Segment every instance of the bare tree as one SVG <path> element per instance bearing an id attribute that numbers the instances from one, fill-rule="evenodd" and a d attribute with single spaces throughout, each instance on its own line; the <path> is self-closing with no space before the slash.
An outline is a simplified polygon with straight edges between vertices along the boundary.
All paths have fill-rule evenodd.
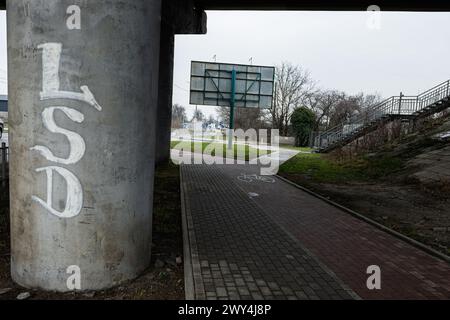
<path id="1" fill-rule="evenodd" d="M 345 99 L 345 93 L 335 90 L 327 90 L 325 91 L 317 90 L 309 94 L 306 98 L 306 106 L 314 112 L 316 116 L 315 123 L 313 130 L 318 131 L 321 129 L 327 129 L 329 125 L 330 120 L 337 106 L 341 101 Z"/>
<path id="2" fill-rule="evenodd" d="M 193 117 L 191 121 L 194 121 L 195 118 L 196 121 L 200 121 L 200 122 L 204 120 L 205 118 L 205 116 L 201 110 L 197 109 L 194 112 Z"/>
<path id="3" fill-rule="evenodd" d="M 272 127 L 280 130 L 280 134 L 285 136 L 288 134 L 288 130 L 293 110 L 298 107 L 304 105 L 306 98 L 310 95 L 314 88 L 314 82 L 311 80 L 309 72 L 303 69 L 299 66 L 295 66 L 289 63 L 285 62 L 276 68 L 275 75 L 275 88 L 273 105 L 270 113 L 271 117 Z"/>
<path id="4" fill-rule="evenodd" d="M 174 104 L 172 108 L 172 128 L 181 128 L 183 123 L 186 121 L 186 112 L 185 107 L 182 106 L 178 104 Z"/>
<path id="5" fill-rule="evenodd" d="M 330 116 L 330 127 L 331 127 L 347 122 L 364 121 L 360 119 L 365 114 L 372 111 L 375 106 L 381 101 L 380 95 L 376 93 L 367 95 L 363 93 L 359 93 L 359 94 L 351 96 L 344 96 L 336 105 Z"/>
<path id="6" fill-rule="evenodd" d="M 207 120 L 206 119 L 206 124 L 209 125 L 214 124 L 218 121 L 214 118 L 214 116 L 210 114 Z"/>
<path id="7" fill-rule="evenodd" d="M 366 113 L 366 114 L 374 110 L 378 104 L 382 101 L 381 95 L 379 93 L 369 94 L 365 95 L 364 93 L 360 93 L 360 94 L 356 96 L 359 104 L 360 104 L 362 112 Z"/>
<path id="8" fill-rule="evenodd" d="M 235 108 L 234 119 L 234 125 L 235 129 L 240 129 L 247 130 L 251 128 L 256 129 L 256 130 L 264 127 L 264 123 L 263 116 L 264 111 L 259 108 Z M 225 125 L 229 124 L 230 114 L 230 107 L 218 107 L 216 110 L 220 116 L 223 121 Z"/>
<path id="9" fill-rule="evenodd" d="M 345 122 L 349 121 L 353 117 L 361 112 L 361 107 L 356 96 L 346 96 L 337 104 L 330 117 L 329 126 L 331 128 Z"/>

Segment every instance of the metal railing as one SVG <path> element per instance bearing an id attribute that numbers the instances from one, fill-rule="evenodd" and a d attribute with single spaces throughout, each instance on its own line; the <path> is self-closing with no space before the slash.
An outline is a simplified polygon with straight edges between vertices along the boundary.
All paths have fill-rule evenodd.
<path id="1" fill-rule="evenodd" d="M 8 172 L 9 152 L 9 148 L 5 145 L 7 144 L 3 142 L 1 145 L 0 150 L 0 165 L 1 169 L 0 170 L 0 181 L 2 186 L 5 187 L 8 179 Z"/>
<path id="2" fill-rule="evenodd" d="M 365 128 L 386 117 L 397 116 L 413 116 L 443 100 L 450 97 L 450 79 L 416 96 L 393 96 L 383 101 L 369 110 L 365 110 L 361 113 L 353 116 L 336 126 L 318 134 L 313 145 L 317 148 L 325 149 L 332 145 L 351 138 Z"/>

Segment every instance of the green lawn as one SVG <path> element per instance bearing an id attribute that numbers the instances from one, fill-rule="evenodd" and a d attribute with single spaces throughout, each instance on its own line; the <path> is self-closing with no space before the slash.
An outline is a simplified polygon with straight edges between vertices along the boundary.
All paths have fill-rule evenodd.
<path id="1" fill-rule="evenodd" d="M 269 150 L 256 149 L 247 145 L 234 145 L 234 150 L 230 153 L 227 149 L 227 145 L 219 142 L 214 143 L 206 142 L 177 141 L 171 141 L 171 148 L 174 149 L 175 148 L 181 150 L 181 149 L 193 152 L 205 152 L 210 155 L 215 156 L 216 154 L 215 150 L 222 148 L 224 157 L 238 159 L 244 159 L 243 155 L 245 154 L 245 160 L 248 161 L 260 156 L 266 155 L 272 152 Z"/>
<path id="2" fill-rule="evenodd" d="M 391 157 L 384 157 L 376 158 L 362 157 L 349 161 L 339 162 L 324 154 L 313 153 L 307 154 L 302 153 L 297 155 L 280 166 L 280 173 L 295 174 L 306 176 L 313 182 L 343 182 L 352 180 L 357 181 L 362 181 L 375 179 L 386 178 L 392 173 L 401 170 L 404 162 L 400 159 Z"/>

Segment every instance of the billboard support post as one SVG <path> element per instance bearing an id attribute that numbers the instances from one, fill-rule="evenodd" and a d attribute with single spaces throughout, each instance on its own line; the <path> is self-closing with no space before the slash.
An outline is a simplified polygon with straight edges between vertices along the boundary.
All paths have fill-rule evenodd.
<path id="1" fill-rule="evenodd" d="M 234 113 L 235 105 L 236 85 L 236 71 L 234 67 L 232 71 L 231 86 L 230 107 L 230 122 L 229 126 L 228 145 L 228 150 L 232 150 L 233 146 L 233 141 L 234 131 L 233 133 L 234 125 Z"/>

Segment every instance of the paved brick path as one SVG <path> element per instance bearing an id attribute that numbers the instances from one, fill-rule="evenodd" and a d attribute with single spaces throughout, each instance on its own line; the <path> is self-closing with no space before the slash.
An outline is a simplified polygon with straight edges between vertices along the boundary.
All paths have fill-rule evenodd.
<path id="1" fill-rule="evenodd" d="M 182 183 L 187 216 L 193 272 L 195 299 L 349 299 L 359 297 L 366 299 L 391 299 L 450 298 L 450 268 L 449 264 L 431 256 L 416 248 L 274 177 L 273 183 L 247 179 L 237 179 L 244 174 L 258 173 L 257 168 L 246 165 L 220 166 L 182 165 Z M 366 286 L 366 268 L 370 265 L 377 265 L 381 267 L 382 290 L 368 290 Z"/>

